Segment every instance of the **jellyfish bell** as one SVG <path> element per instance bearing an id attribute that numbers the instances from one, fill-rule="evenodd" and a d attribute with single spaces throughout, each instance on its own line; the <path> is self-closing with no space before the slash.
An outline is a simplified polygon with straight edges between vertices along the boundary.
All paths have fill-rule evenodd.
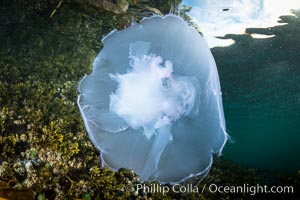
<path id="1" fill-rule="evenodd" d="M 96 147 L 100 150 L 102 163 L 114 170 L 121 168 L 133 169 L 140 176 L 142 181 L 149 180 L 156 180 L 163 182 L 176 183 L 195 176 L 206 176 L 212 164 L 212 153 L 220 154 L 227 140 L 219 80 L 216 65 L 211 53 L 204 40 L 196 30 L 188 25 L 182 18 L 174 15 L 167 15 L 163 17 L 155 15 L 144 19 L 138 24 L 134 24 L 126 29 L 112 32 L 103 39 L 104 47 L 94 61 L 92 73 L 84 77 L 80 82 L 78 88 L 79 92 L 78 105 L 86 128 L 90 138 Z"/>

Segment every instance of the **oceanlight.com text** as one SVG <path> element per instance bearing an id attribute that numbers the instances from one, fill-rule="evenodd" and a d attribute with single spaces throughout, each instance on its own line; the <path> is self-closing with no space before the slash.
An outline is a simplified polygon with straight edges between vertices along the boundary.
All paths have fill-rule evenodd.
<path id="1" fill-rule="evenodd" d="M 215 184 L 206 184 L 198 186 L 191 184 L 184 185 L 176 184 L 172 185 L 154 184 L 147 185 L 145 184 L 137 184 L 136 187 L 129 185 L 124 188 L 128 191 L 138 191 L 136 192 L 142 191 L 146 193 L 157 193 L 166 194 L 170 192 L 179 193 L 202 193 L 207 192 L 214 193 L 243 194 L 255 195 L 258 194 L 274 194 L 278 193 L 293 194 L 294 190 L 293 186 L 272 186 L 256 184 L 257 185 L 251 185 L 247 184 L 227 186 Z"/>

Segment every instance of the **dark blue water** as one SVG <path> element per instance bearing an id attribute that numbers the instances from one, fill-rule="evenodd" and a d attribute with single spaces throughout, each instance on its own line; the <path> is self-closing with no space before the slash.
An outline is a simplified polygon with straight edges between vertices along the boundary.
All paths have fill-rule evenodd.
<path id="1" fill-rule="evenodd" d="M 290 16 L 282 17 L 283 21 L 289 24 L 267 29 L 248 29 L 247 33 L 256 33 L 273 34 L 277 36 L 266 39 L 254 39 L 247 35 L 228 35 L 225 37 L 234 39 L 236 43 L 232 46 L 212 49 L 218 67 L 223 94 L 223 101 L 228 133 L 231 135 L 233 143 L 228 143 L 224 150 L 224 157 L 246 166 L 251 166 L 278 171 L 290 171 L 300 169 L 300 56 L 300 13 L 296 11 L 296 16 Z"/>

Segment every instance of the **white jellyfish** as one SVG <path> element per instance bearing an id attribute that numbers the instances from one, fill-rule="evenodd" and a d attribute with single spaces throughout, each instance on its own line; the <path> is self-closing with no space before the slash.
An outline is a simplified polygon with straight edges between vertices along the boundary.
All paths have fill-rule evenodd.
<path id="1" fill-rule="evenodd" d="M 212 164 L 212 153 L 220 153 L 227 140 L 219 80 L 216 66 L 212 55 L 204 40 L 196 30 L 188 25 L 182 18 L 171 14 L 163 17 L 157 15 L 142 20 L 139 24 L 134 24 L 123 31 L 113 31 L 102 39 L 104 47 L 94 61 L 92 73 L 86 76 L 80 81 L 78 103 L 84 123 L 90 138 L 96 147 L 100 150 L 102 163 L 114 170 L 121 168 L 133 169 L 140 176 L 142 181 L 149 180 L 155 180 L 172 183 L 179 182 L 198 175 L 206 176 Z"/>

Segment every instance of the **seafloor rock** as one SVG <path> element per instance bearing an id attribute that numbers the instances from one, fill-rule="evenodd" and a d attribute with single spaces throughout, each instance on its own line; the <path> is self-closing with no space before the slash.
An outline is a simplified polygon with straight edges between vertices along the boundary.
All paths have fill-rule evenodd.
<path id="1" fill-rule="evenodd" d="M 113 0 L 115 1 L 109 0 L 88 0 L 80 1 L 77 0 L 77 2 L 81 4 L 85 7 L 93 9 L 98 10 L 102 9 L 114 12 L 115 13 L 123 13 L 127 11 L 129 4 L 127 1 L 128 0 Z"/>

